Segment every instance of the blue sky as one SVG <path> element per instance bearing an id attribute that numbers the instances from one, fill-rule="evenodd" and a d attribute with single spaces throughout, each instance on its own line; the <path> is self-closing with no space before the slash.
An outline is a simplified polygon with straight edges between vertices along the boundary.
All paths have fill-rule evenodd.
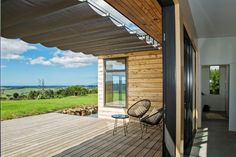
<path id="1" fill-rule="evenodd" d="M 97 84 L 97 58 L 91 55 L 86 55 L 82 53 L 76 53 L 69 51 L 62 51 L 56 48 L 48 48 L 43 46 L 39 44 L 29 44 L 22 41 L 18 39 L 9 39 L 1 38 L 1 85 L 38 85 L 40 79 L 44 79 L 46 85 L 82 85 Z"/>
<path id="2" fill-rule="evenodd" d="M 82 53 L 76 53 L 69 51 L 62 51 L 56 48 L 48 48 L 43 46 L 39 44 L 30 44 L 26 43 L 19 39 L 7 39 L 1 37 L 1 85 L 39 85 L 39 79 L 44 79 L 46 85 L 80 85 L 97 84 L 97 58 L 93 56 L 89 55 L 85 55 Z M 97 0 L 95 4 L 114 17 L 131 29 L 136 31 L 139 35 L 146 34 L 126 18 L 102 0 Z M 100 14 L 104 14 L 103 13 L 92 7 L 96 11 Z M 113 20 L 114 23 L 118 25 L 119 24 Z"/>

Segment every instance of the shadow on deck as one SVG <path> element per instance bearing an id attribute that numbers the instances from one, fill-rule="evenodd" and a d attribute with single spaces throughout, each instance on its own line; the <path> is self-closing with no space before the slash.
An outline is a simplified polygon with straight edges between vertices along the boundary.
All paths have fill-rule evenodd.
<path id="1" fill-rule="evenodd" d="M 140 139 L 141 135 L 140 127 L 138 123 L 132 123 L 129 127 L 127 136 L 124 136 L 123 128 L 119 127 L 115 135 L 112 134 L 114 124 L 113 120 L 102 119 L 89 117 L 82 117 L 56 113 L 49 113 L 40 115 L 25 117 L 1 122 L 1 156 L 6 157 L 39 157 L 60 156 L 64 156 L 68 157 L 73 156 L 130 156 L 145 156 L 149 157 L 156 156 L 161 156 L 162 148 L 162 132 L 158 127 L 149 128 L 147 133 L 144 133 L 143 139 Z"/>
<path id="2" fill-rule="evenodd" d="M 138 123 L 132 123 L 128 129 L 128 134 L 124 137 L 123 127 L 119 127 L 115 135 L 113 137 L 112 131 L 114 130 L 110 130 L 80 144 L 64 151 L 61 153 L 54 156 L 55 157 L 69 157 L 73 156 L 84 157 L 104 157 L 108 156 L 113 157 L 117 156 L 121 157 L 124 156 L 128 156 L 132 157 L 137 156 L 144 157 L 142 156 L 151 157 L 162 157 L 162 132 L 159 128 L 155 127 L 148 128 L 147 132 L 145 132 L 141 140 L 141 131 Z"/>

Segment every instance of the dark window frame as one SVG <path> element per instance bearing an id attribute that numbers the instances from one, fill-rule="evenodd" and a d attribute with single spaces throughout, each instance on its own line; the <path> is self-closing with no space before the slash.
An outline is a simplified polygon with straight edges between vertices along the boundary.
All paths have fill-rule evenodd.
<path id="1" fill-rule="evenodd" d="M 127 91 L 128 80 L 127 82 L 128 75 L 127 68 L 128 70 L 127 61 L 127 57 L 117 57 L 115 58 L 107 58 L 103 59 L 104 61 L 104 65 L 103 63 L 104 69 L 103 75 L 104 77 L 104 87 L 103 85 L 104 91 L 103 90 L 104 98 L 104 107 L 115 108 L 127 108 L 128 106 L 128 102 L 127 97 L 128 99 L 127 93 L 128 89 Z M 125 106 L 120 107 L 118 106 L 111 106 L 106 104 L 106 72 L 125 72 L 126 80 L 125 78 L 126 86 L 126 90 L 125 88 L 126 95 Z M 118 60 L 121 59 L 125 60 L 125 70 L 107 70 L 106 65 L 106 61 L 117 60 Z"/>

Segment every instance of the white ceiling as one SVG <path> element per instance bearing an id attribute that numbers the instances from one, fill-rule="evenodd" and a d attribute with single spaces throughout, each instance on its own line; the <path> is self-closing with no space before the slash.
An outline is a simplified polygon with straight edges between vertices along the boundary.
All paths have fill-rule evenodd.
<path id="1" fill-rule="evenodd" d="M 221 37 L 236 36 L 236 0 L 188 0 L 194 21 L 194 25 L 195 25 L 198 37 L 199 38 L 208 38 Z"/>

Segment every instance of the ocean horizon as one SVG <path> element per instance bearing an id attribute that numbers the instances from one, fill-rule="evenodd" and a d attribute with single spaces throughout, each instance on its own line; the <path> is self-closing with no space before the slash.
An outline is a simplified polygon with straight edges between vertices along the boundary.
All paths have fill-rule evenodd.
<path id="1" fill-rule="evenodd" d="M 0 88 L 2 89 L 6 88 L 4 89 L 14 89 L 29 88 L 42 88 L 42 86 L 36 85 L 1 85 Z M 97 84 L 90 84 L 88 85 L 44 85 L 44 88 L 62 88 L 71 86 L 75 86 L 88 87 L 97 87 Z"/>

